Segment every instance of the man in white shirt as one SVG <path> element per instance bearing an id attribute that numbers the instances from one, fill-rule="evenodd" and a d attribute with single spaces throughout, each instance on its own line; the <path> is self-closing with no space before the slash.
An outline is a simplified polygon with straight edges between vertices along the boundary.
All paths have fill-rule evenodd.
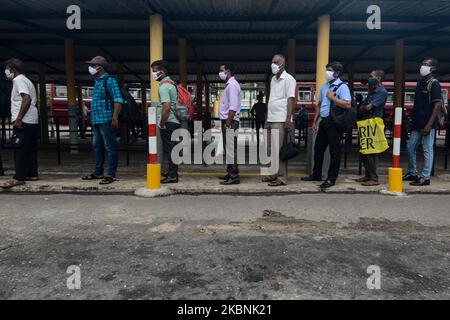
<path id="1" fill-rule="evenodd" d="M 20 141 L 14 150 L 15 168 L 15 173 L 14 178 L 2 185 L 2 188 L 7 189 L 25 184 L 25 181 L 38 181 L 37 142 L 39 133 L 38 124 L 38 112 L 36 106 L 36 90 L 32 82 L 23 74 L 24 66 L 22 61 L 18 59 L 12 58 L 6 62 L 5 74 L 8 79 L 13 81 L 13 87 L 11 95 L 11 120 L 13 123 L 13 131 Z"/>
<path id="2" fill-rule="evenodd" d="M 270 150 L 279 154 L 280 150 L 287 142 L 288 134 L 292 134 L 291 129 L 292 113 L 295 107 L 296 87 L 296 79 L 285 71 L 286 63 L 285 56 L 278 54 L 273 57 L 272 64 L 272 72 L 274 75 L 271 82 L 270 98 L 269 99 L 267 119 L 265 128 L 268 130 L 267 135 L 268 139 L 267 144 L 268 148 L 271 148 L 272 130 L 278 130 L 279 134 L 279 146 L 278 150 Z M 269 182 L 271 187 L 278 187 L 287 185 L 288 175 L 288 162 L 280 160 L 278 174 L 264 178 L 262 182 Z"/>

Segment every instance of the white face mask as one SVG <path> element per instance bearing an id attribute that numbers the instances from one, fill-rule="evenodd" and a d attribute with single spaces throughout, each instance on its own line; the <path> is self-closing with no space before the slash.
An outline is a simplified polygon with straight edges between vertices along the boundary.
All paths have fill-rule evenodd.
<path id="1" fill-rule="evenodd" d="M 326 80 L 329 82 L 335 79 L 335 72 L 333 71 L 328 71 L 327 69 L 326 74 Z"/>
<path id="2" fill-rule="evenodd" d="M 273 62 L 271 66 L 272 72 L 275 76 L 276 75 L 280 72 L 281 66 L 278 65 L 274 63 Z"/>
<path id="3" fill-rule="evenodd" d="M 155 81 L 158 81 L 160 77 L 160 72 L 152 72 L 152 76 Z"/>
<path id="4" fill-rule="evenodd" d="M 14 74 L 12 73 L 11 72 L 9 69 L 5 69 L 5 74 L 8 79 L 11 80 L 14 78 Z"/>
<path id="5" fill-rule="evenodd" d="M 88 69 L 89 71 L 89 72 L 92 76 L 98 73 L 98 70 L 95 68 L 91 66 L 90 65 Z"/>
<path id="6" fill-rule="evenodd" d="M 227 76 L 225 72 L 220 72 L 219 74 L 219 78 L 223 81 L 225 81 L 227 78 Z"/>
<path id="7" fill-rule="evenodd" d="M 425 77 L 431 74 L 431 67 L 429 66 L 422 66 L 420 70 L 420 73 L 422 77 Z"/>

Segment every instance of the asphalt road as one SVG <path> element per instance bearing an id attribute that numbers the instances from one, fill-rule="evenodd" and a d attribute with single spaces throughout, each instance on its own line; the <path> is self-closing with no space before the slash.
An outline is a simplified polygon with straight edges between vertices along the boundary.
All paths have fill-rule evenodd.
<path id="1" fill-rule="evenodd" d="M 314 195 L 270 197 L 195 196 L 179 196 L 157 199 L 140 199 L 129 196 L 99 196 L 2 194 L 0 198 L 0 299 L 450 299 L 450 213 L 448 196 L 420 196 L 397 198 L 373 195 Z M 380 289 L 368 289 L 368 266 L 378 266 L 380 271 Z M 70 265 L 78 267 L 81 289 L 71 291 L 66 284 L 77 284 L 78 273 L 66 274 Z M 372 277 L 369 283 L 378 284 Z"/>

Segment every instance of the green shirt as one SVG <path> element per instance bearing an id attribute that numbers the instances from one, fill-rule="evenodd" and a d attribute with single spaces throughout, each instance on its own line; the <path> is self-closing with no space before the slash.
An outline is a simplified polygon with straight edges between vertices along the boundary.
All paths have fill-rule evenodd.
<path id="1" fill-rule="evenodd" d="M 159 99 L 160 103 L 157 107 L 157 121 L 158 126 L 161 120 L 163 107 L 164 103 L 170 102 L 171 107 L 169 115 L 168 122 L 179 124 L 181 124 L 174 113 L 176 109 L 178 102 L 178 92 L 177 88 L 174 84 L 170 83 L 162 83 L 168 81 L 172 81 L 169 76 L 168 76 L 160 81 L 159 94 Z"/>

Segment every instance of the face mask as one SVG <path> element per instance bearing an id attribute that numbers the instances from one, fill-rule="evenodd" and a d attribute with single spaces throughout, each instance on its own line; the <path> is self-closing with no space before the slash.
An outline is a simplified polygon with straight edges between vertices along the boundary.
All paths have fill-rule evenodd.
<path id="1" fill-rule="evenodd" d="M 153 79 L 156 81 L 157 81 L 159 80 L 161 76 L 160 72 L 152 72 Z"/>
<path id="2" fill-rule="evenodd" d="M 92 76 L 98 73 L 98 70 L 95 68 L 91 66 L 90 65 L 88 69 L 89 71 L 89 72 Z"/>
<path id="3" fill-rule="evenodd" d="M 220 72 L 219 74 L 219 78 L 223 81 L 225 81 L 227 78 L 227 76 L 225 72 Z"/>
<path id="4" fill-rule="evenodd" d="M 5 74 L 8 79 L 11 80 L 14 78 L 14 74 L 12 73 L 11 72 L 9 69 L 5 69 Z"/>
<path id="5" fill-rule="evenodd" d="M 333 71 L 326 71 L 326 80 L 329 82 L 335 79 L 335 72 Z"/>
<path id="6" fill-rule="evenodd" d="M 275 76 L 276 75 L 280 72 L 281 66 L 278 65 L 274 63 L 273 62 L 271 66 L 272 72 Z"/>
<path id="7" fill-rule="evenodd" d="M 374 78 L 369 78 L 368 81 L 368 85 L 371 86 L 376 86 L 378 84 L 378 80 Z"/>
<path id="8" fill-rule="evenodd" d="M 425 77 L 431 74 L 431 67 L 429 66 L 422 66 L 420 70 L 420 73 L 422 77 Z"/>

